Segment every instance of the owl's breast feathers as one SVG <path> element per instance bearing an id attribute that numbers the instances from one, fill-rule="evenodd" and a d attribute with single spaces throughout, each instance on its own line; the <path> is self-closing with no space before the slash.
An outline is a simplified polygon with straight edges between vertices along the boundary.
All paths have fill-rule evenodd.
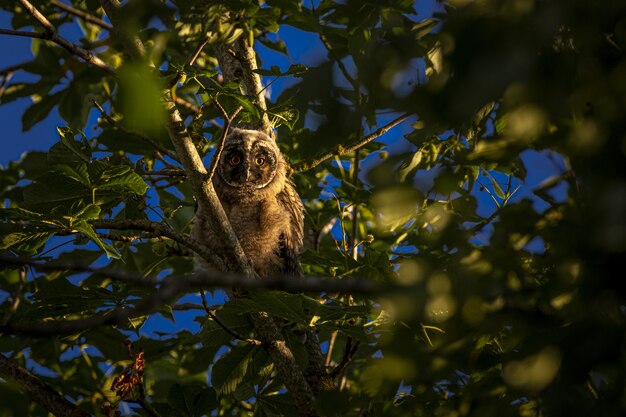
<path id="1" fill-rule="evenodd" d="M 252 263 L 255 270 L 262 278 L 282 274 L 301 275 L 298 253 L 303 245 L 303 206 L 293 183 L 286 177 L 286 164 L 274 140 L 261 132 L 239 129 L 233 129 L 226 139 L 224 154 L 219 163 L 218 170 L 213 180 L 216 192 L 244 251 Z M 192 231 L 193 236 L 219 253 L 224 251 L 221 236 L 215 236 L 210 229 L 203 208 L 199 207 Z M 236 175 L 240 166 L 245 174 L 245 178 Z M 211 267 L 200 262 L 199 267 Z"/>

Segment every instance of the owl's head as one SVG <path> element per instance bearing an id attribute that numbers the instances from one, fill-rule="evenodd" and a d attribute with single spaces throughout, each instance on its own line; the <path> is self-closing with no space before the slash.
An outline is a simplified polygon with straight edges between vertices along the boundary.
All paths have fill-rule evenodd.
<path id="1" fill-rule="evenodd" d="M 218 165 L 217 174 L 222 185 L 239 194 L 245 195 L 270 193 L 275 190 L 279 192 L 283 187 L 285 180 L 285 162 L 274 140 L 267 135 L 259 131 L 233 128 L 226 138 L 224 148 Z"/>

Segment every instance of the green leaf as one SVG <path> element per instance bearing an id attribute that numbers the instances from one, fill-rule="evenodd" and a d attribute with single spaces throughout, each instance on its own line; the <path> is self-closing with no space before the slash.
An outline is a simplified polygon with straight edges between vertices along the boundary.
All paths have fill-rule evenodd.
<path id="1" fill-rule="evenodd" d="M 482 172 L 490 179 L 494 189 L 494 191 L 499 198 L 503 199 L 505 198 L 505 194 L 504 192 L 494 177 L 490 174 L 488 170 L 483 170 Z"/>
<path id="2" fill-rule="evenodd" d="M 48 210 L 49 213 L 55 207 L 65 203 L 86 198 L 91 198 L 91 193 L 90 189 L 80 182 L 72 178 L 56 173 L 48 173 L 41 177 L 34 183 L 24 188 L 24 203 L 29 207 L 35 206 L 39 208 Z"/>
<path id="3" fill-rule="evenodd" d="M 64 145 L 79 158 L 85 162 L 89 162 L 91 158 L 91 150 L 86 140 L 85 134 L 70 127 L 57 127 L 57 130 L 60 136 L 60 142 Z M 82 142 L 77 142 L 74 137 L 79 134 L 82 138 Z"/>
<path id="4" fill-rule="evenodd" d="M 15 233 L 11 233 L 0 237 L 0 249 L 9 249 L 17 251 L 21 251 L 33 254 L 45 244 L 49 238 L 55 235 L 55 232 L 33 232 L 29 233 L 25 232 L 17 232 Z"/>
<path id="5" fill-rule="evenodd" d="M 300 76 L 308 71 L 308 67 L 304 65 L 300 64 L 292 64 L 294 65 L 290 65 L 290 66 L 286 72 L 282 74 L 284 76 L 289 75 L 296 76 Z"/>
<path id="6" fill-rule="evenodd" d="M 272 291 L 261 290 L 257 291 L 251 291 L 251 298 L 260 305 L 261 309 L 275 316 L 284 318 L 291 321 L 304 325 L 308 324 L 307 318 L 302 305 L 302 301 L 299 295 L 295 295 L 277 291 Z"/>
<path id="7" fill-rule="evenodd" d="M 39 221 L 45 219 L 44 215 L 39 213 L 16 207 L 17 208 L 0 208 L 0 218 L 9 218 L 23 220 Z"/>
<path id="8" fill-rule="evenodd" d="M 414 174 L 422 160 L 423 155 L 422 150 L 419 150 L 412 155 L 410 160 L 405 160 L 399 169 L 398 174 L 399 180 L 404 182 L 410 174 Z"/>
<path id="9" fill-rule="evenodd" d="M 278 127 L 282 125 L 286 125 L 290 130 L 293 130 L 299 118 L 300 115 L 296 108 L 289 107 L 280 111 L 267 111 L 272 120 L 272 124 L 274 127 Z"/>
<path id="10" fill-rule="evenodd" d="M 267 76 L 271 76 L 280 77 L 292 75 L 293 76 L 300 76 L 309 70 L 305 65 L 299 64 L 292 64 L 285 72 L 281 72 L 280 68 L 277 66 L 271 66 L 269 70 L 265 69 L 257 69 L 253 71 L 260 75 Z"/>
<path id="11" fill-rule="evenodd" d="M 64 164 L 56 165 L 55 164 L 54 171 L 58 172 L 69 178 L 73 179 L 88 187 L 91 185 L 88 171 L 87 166 L 84 162 L 79 164 L 69 165 Z"/>
<path id="12" fill-rule="evenodd" d="M 297 410 L 290 395 L 291 394 L 279 394 L 277 395 L 263 395 L 258 397 L 258 401 L 255 410 L 254 417 L 294 417 L 298 416 Z"/>
<path id="13" fill-rule="evenodd" d="M 371 335 L 367 334 L 363 326 L 361 325 L 352 325 L 346 324 L 344 325 L 333 322 L 329 322 L 320 326 L 332 330 L 337 330 L 344 334 L 353 338 L 353 339 L 368 343 L 372 341 Z"/>
<path id="14" fill-rule="evenodd" d="M 238 301 L 243 299 L 233 299 L 228 302 L 216 313 L 220 321 L 231 330 L 242 336 L 246 336 L 251 332 L 253 328 L 247 316 L 232 310 L 231 305 L 234 301 Z M 218 346 L 226 344 L 233 340 L 233 336 L 229 334 L 219 325 L 214 321 L 208 318 L 202 320 L 202 331 L 201 336 L 203 345 L 208 346 Z M 258 309 L 250 311 L 258 311 Z"/>
<path id="15" fill-rule="evenodd" d="M 99 217 L 101 210 L 99 206 L 94 204 L 90 204 L 86 206 L 72 217 L 83 220 L 87 220 L 96 219 Z"/>
<path id="16" fill-rule="evenodd" d="M 250 364 L 255 356 L 261 349 L 260 347 L 251 345 L 245 345 L 232 348 L 218 360 L 212 368 L 211 377 L 212 384 L 218 393 L 222 395 L 234 393 L 238 385 L 244 380 Z"/>
<path id="17" fill-rule="evenodd" d="M 108 258 L 120 258 L 120 254 L 114 247 L 107 243 L 102 241 L 97 235 L 95 231 L 91 225 L 84 220 L 82 220 L 72 225 L 73 229 L 83 234 L 95 243 L 104 251 Z"/>
<path id="18" fill-rule="evenodd" d="M 99 190 L 108 190 L 123 193 L 131 192 L 140 195 L 144 195 L 149 187 L 138 174 L 128 168 L 125 173 L 118 173 L 112 176 L 107 174 L 113 173 L 110 171 L 106 171 L 100 179 L 94 186 Z"/>
<path id="19" fill-rule="evenodd" d="M 185 417 L 200 417 L 206 415 L 210 415 L 212 410 L 214 410 L 218 405 L 216 397 L 215 390 L 202 384 L 198 383 L 182 384 L 177 383 L 172 385 L 167 396 L 167 400 L 169 405 Z"/>
<path id="20" fill-rule="evenodd" d="M 22 115 L 22 131 L 25 132 L 29 131 L 32 127 L 46 118 L 51 111 L 58 103 L 65 91 L 61 91 L 54 94 L 43 96 L 40 101 L 37 102 L 30 106 Z"/>

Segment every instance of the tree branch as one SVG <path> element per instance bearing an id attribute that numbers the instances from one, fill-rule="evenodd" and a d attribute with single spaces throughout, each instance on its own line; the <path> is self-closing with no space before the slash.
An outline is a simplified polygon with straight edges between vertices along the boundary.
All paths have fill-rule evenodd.
<path id="1" fill-rule="evenodd" d="M 360 94 L 360 87 L 358 83 L 350 74 L 345 65 L 342 61 L 340 57 L 336 54 L 332 46 L 327 39 L 325 35 L 320 32 L 320 39 L 327 50 L 330 56 L 337 64 L 344 77 L 352 86 L 355 92 L 355 96 Z"/>
<path id="2" fill-rule="evenodd" d="M 173 96 L 173 101 L 178 105 L 182 106 L 188 110 L 192 113 L 198 113 L 199 109 L 199 108 L 192 103 L 179 96 L 175 96 L 174 98 Z"/>
<path id="3" fill-rule="evenodd" d="M 319 155 L 310 162 L 302 162 L 292 167 L 292 170 L 296 172 L 301 172 L 309 170 L 316 167 L 322 163 L 336 156 L 342 156 L 354 151 L 366 145 L 375 139 L 385 134 L 389 130 L 409 118 L 412 115 L 408 113 L 397 118 L 366 136 L 357 140 L 354 142 L 345 146 L 340 145 L 335 148 L 335 150 L 326 152 Z"/>
<path id="4" fill-rule="evenodd" d="M 26 37 L 42 39 L 49 39 L 50 35 L 44 32 L 33 32 L 21 31 L 6 29 L 1 29 L 0 27 L 0 34 L 2 34 L 22 37 Z"/>
<path id="5" fill-rule="evenodd" d="M 174 229 L 166 225 L 146 220 L 94 220 L 90 223 L 97 229 L 122 230 L 139 230 L 154 233 L 158 235 L 167 237 L 187 247 L 193 251 L 206 261 L 218 266 L 224 266 L 224 262 L 221 257 L 211 251 L 204 245 L 185 234 L 181 233 Z"/>
<path id="6" fill-rule="evenodd" d="M 214 189 L 212 182 L 207 181 L 208 174 L 193 142 L 174 103 L 168 100 L 165 104 L 170 116 L 170 122 L 167 127 L 169 135 L 173 143 L 180 160 L 185 170 L 195 196 L 198 200 L 200 210 L 206 210 L 206 217 L 212 230 L 218 235 L 223 237 L 227 250 L 222 255 L 226 257 L 226 266 L 228 270 L 242 271 L 252 276 L 254 273 L 233 230 Z"/>
<path id="7" fill-rule="evenodd" d="M 49 40 L 64 48 L 71 53 L 81 58 L 87 62 L 102 69 L 110 74 L 114 74 L 113 68 L 92 53 L 72 43 L 60 36 L 58 34 L 56 29 L 48 19 L 43 15 L 27 0 L 18 0 L 23 7 L 30 13 L 45 30 L 47 36 L 45 39 Z"/>
<path id="8" fill-rule="evenodd" d="M 253 98 L 258 105 L 262 112 L 261 120 L 258 126 L 252 126 L 252 128 L 263 131 L 271 137 L 275 137 L 267 113 L 267 106 L 263 93 L 264 89 L 259 75 L 253 71 L 257 69 L 256 55 L 252 46 L 248 44 L 244 37 L 240 37 L 232 45 L 220 45 L 215 48 L 216 53 L 223 77 L 225 82 L 236 82 L 242 84 L 247 95 Z"/>
<path id="9" fill-rule="evenodd" d="M 0 377 L 12 380 L 19 384 L 23 389 L 34 401 L 42 406 L 52 414 L 58 417 L 90 417 L 90 414 L 80 409 L 34 375 L 25 369 L 9 360 L 7 357 L 0 353 Z"/>
<path id="10" fill-rule="evenodd" d="M 81 18 L 87 22 L 94 24 L 110 31 L 114 28 L 106 22 L 82 10 L 73 7 L 62 2 L 58 0 L 50 0 L 50 3 L 68 13 Z"/>
<path id="11" fill-rule="evenodd" d="M 326 292 L 335 293 L 340 292 L 367 295 L 382 295 L 392 292 L 401 292 L 415 288 L 414 285 L 391 283 L 385 284 L 375 281 L 352 277 L 340 279 L 336 277 L 322 277 L 308 276 L 303 279 L 296 279 L 291 275 L 278 275 L 260 280 L 255 277 L 237 272 L 205 271 L 184 276 L 173 276 L 160 280 L 153 278 L 147 278 L 140 274 L 129 273 L 118 269 L 94 267 L 83 263 L 66 262 L 50 260 L 45 261 L 4 255 L 0 255 L 0 266 L 12 267 L 29 266 L 41 271 L 67 271 L 71 273 L 81 273 L 86 272 L 139 287 L 154 288 L 172 284 L 181 292 L 210 287 L 230 288 L 236 287 L 248 290 L 260 289 L 279 290 L 292 293 L 307 292 Z"/>
<path id="12" fill-rule="evenodd" d="M 208 181 L 208 173 L 188 132 L 181 116 L 172 98 L 171 90 L 166 92 L 165 106 L 169 115 L 167 126 L 168 135 L 185 170 L 193 192 L 199 203 L 198 211 L 204 213 L 210 228 L 215 234 L 222 237 L 225 249 L 226 265 L 228 270 L 242 272 L 245 279 L 256 281 L 256 276 L 231 226 L 211 181 Z M 317 415 L 313 409 L 314 399 L 313 394 L 304 377 L 302 372 L 272 319 L 264 313 L 252 313 L 251 318 L 267 352 L 276 366 L 277 371 L 293 398 L 299 414 L 306 417 Z M 138 37 L 134 37 L 125 43 L 128 53 L 135 58 L 144 58 L 145 51 Z M 100 0 L 116 30 L 116 14 L 119 4 L 118 0 Z M 256 68 L 254 52 L 251 47 L 244 50 L 250 78 L 257 80 L 260 87 L 260 78 L 251 70 Z M 259 103 L 265 106 L 264 98 L 260 96 Z M 269 122 L 264 128 L 270 133 Z M 264 114 L 264 121 L 268 116 Z"/>
<path id="13" fill-rule="evenodd" d="M 297 280 L 290 276 L 276 276 L 261 280 L 239 273 L 231 273 L 212 271 L 185 276 L 170 276 L 161 280 L 113 268 L 99 268 L 84 264 L 56 261 L 41 261 L 0 255 L 0 267 L 17 267 L 30 266 L 40 271 L 66 271 L 70 273 L 89 273 L 140 288 L 155 289 L 154 293 L 130 307 L 121 307 L 89 317 L 73 320 L 64 320 L 33 322 L 9 322 L 0 327 L 0 333 L 22 333 L 36 335 L 55 335 L 75 334 L 85 330 L 105 325 L 117 325 L 127 323 L 129 319 L 157 312 L 165 305 L 170 303 L 177 298 L 189 292 L 214 287 L 252 289 L 274 289 L 292 292 L 345 292 L 382 295 L 394 291 L 406 291 L 414 287 L 403 285 L 382 284 L 378 282 L 354 278 L 346 278 L 342 279 L 313 277 Z M 273 343 L 267 334 L 259 332 L 264 347 L 271 351 L 272 347 L 267 347 L 266 343 Z M 265 326 L 264 319 L 271 320 L 271 318 L 257 314 L 255 326 Z M 272 345 L 279 353 L 285 347 Z M 266 333 L 274 332 L 271 326 L 264 329 Z M 273 328 L 278 330 L 272 321 Z"/>

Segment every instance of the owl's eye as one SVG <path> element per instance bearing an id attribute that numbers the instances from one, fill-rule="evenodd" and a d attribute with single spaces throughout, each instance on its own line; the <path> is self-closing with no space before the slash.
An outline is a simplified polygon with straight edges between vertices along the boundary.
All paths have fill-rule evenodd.
<path id="1" fill-rule="evenodd" d="M 265 163 L 265 159 L 261 157 L 257 157 L 255 160 L 256 165 L 260 165 L 259 166 L 264 164 Z"/>
<path id="2" fill-rule="evenodd" d="M 230 163 L 233 165 L 237 165 L 241 162 L 241 158 L 238 156 L 236 155 L 232 157 L 231 156 Z"/>

